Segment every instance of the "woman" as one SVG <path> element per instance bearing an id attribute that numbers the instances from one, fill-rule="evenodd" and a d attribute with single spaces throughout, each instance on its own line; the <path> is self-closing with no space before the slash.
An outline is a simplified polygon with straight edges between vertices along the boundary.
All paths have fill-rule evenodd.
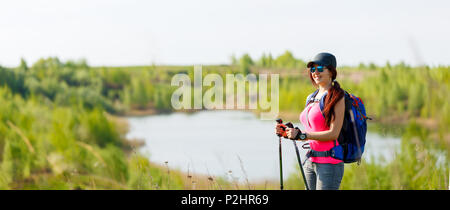
<path id="1" fill-rule="evenodd" d="M 312 61 L 307 64 L 309 70 L 309 74 L 312 84 L 319 90 L 309 96 L 310 100 L 300 115 L 300 120 L 305 128 L 305 132 L 292 128 L 287 128 L 286 133 L 287 137 L 291 139 L 304 140 L 309 140 L 310 147 L 313 152 L 309 152 L 309 157 L 303 166 L 308 186 L 313 190 L 338 190 L 343 176 L 344 168 L 344 164 L 342 160 L 331 157 L 327 151 L 339 144 L 337 140 L 341 130 L 344 118 L 345 105 L 344 98 L 344 92 L 340 87 L 339 83 L 335 81 L 337 75 L 336 68 L 336 59 L 331 53 L 319 53 Z M 320 100 L 325 93 L 323 112 L 320 109 L 319 104 Z M 282 134 L 281 128 L 277 125 L 276 134 Z"/>

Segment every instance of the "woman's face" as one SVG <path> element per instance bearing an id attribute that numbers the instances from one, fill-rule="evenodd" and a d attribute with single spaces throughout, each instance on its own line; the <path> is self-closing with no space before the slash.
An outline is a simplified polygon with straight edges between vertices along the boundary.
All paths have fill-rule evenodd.
<path id="1" fill-rule="evenodd" d="M 318 64 L 314 64 L 313 67 L 315 67 L 315 72 L 313 73 L 311 73 L 314 80 L 316 84 L 324 86 L 331 83 L 332 77 L 331 73 L 328 68 L 324 67 L 323 70 L 323 72 L 320 72 L 317 70 Z"/>

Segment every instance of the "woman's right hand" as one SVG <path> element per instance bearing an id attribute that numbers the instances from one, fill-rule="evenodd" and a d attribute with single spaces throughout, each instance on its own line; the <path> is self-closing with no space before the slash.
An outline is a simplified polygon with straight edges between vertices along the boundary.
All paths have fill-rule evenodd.
<path id="1" fill-rule="evenodd" d="M 286 126 L 282 124 L 277 124 L 277 127 L 276 125 L 275 131 L 276 135 L 280 136 L 281 137 L 286 137 Z"/>

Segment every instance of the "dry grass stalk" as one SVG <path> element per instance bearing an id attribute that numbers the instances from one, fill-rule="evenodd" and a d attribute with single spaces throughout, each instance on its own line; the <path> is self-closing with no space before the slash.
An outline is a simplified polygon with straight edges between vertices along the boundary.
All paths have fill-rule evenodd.
<path id="1" fill-rule="evenodd" d="M 251 186 L 249 182 L 247 173 L 246 172 L 244 167 L 243 162 L 239 155 L 237 156 L 240 162 L 241 169 L 245 177 L 246 183 L 249 190 L 251 190 Z"/>
<path id="2" fill-rule="evenodd" d="M 96 152 L 94 148 L 91 145 L 78 141 L 76 143 L 92 153 L 103 165 L 104 166 L 106 166 L 106 163 L 99 153 Z"/>
<path id="3" fill-rule="evenodd" d="M 8 121 L 7 120 L 8 125 L 18 134 L 25 143 L 27 146 L 30 152 L 33 154 L 35 153 L 35 151 L 31 144 L 31 142 L 29 140 L 18 127 L 13 124 L 12 122 Z"/>

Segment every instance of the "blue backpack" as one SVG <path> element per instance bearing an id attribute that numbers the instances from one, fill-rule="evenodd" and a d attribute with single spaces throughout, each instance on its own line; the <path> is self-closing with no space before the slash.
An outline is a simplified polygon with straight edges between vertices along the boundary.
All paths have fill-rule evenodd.
<path id="1" fill-rule="evenodd" d="M 334 147 L 328 151 L 319 151 L 309 150 L 307 154 L 308 157 L 326 157 L 330 156 L 337 159 L 341 160 L 345 163 L 349 163 L 358 162 L 359 165 L 363 153 L 366 141 L 367 125 L 367 120 L 373 120 L 367 116 L 363 101 L 358 97 L 345 91 L 344 98 L 345 96 L 345 113 L 342 128 L 338 139 L 339 145 L 336 146 L 336 140 Z M 317 94 L 319 90 L 317 90 L 308 96 L 305 107 L 310 103 L 314 101 L 313 99 Z M 319 101 L 320 110 L 323 111 L 326 94 L 326 92 Z"/>

